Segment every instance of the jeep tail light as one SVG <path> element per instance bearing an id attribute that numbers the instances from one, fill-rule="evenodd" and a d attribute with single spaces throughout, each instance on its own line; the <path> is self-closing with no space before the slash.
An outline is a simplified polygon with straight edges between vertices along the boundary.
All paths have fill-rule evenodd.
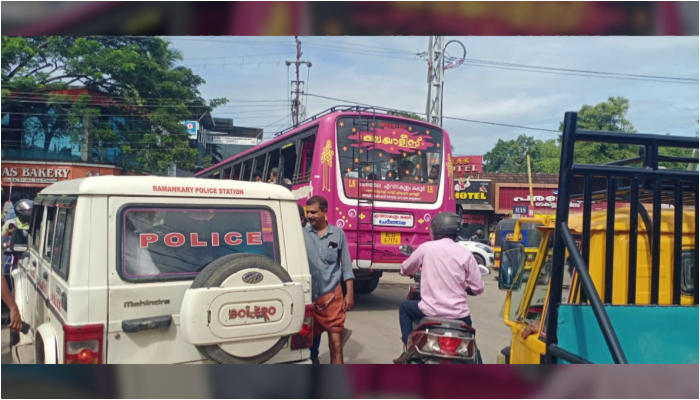
<path id="1" fill-rule="evenodd" d="M 313 317 L 314 305 L 310 304 L 305 307 L 304 321 L 302 326 L 300 332 L 292 337 L 291 344 L 291 349 L 294 350 L 307 349 L 312 347 L 313 341 Z"/>
<path id="2" fill-rule="evenodd" d="M 63 325 L 64 338 L 64 364 L 102 364 L 102 358 L 104 325 L 100 324 L 98 325 L 88 325 L 76 327 Z"/>

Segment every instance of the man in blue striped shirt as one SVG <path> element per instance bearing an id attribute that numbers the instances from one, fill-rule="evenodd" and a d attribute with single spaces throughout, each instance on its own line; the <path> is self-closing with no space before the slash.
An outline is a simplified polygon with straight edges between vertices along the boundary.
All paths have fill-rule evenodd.
<path id="1" fill-rule="evenodd" d="M 308 225 L 303 228 L 305 242 L 312 280 L 312 296 L 314 303 L 314 344 L 311 350 L 311 356 L 314 363 L 318 363 L 318 349 L 322 332 L 329 332 L 329 347 L 331 355 L 331 364 L 343 364 L 342 348 L 352 332 L 344 328 L 346 313 L 354 307 L 354 295 L 353 290 L 354 276 L 346 238 L 343 230 L 335 226 L 328 224 L 326 217 L 328 208 L 328 201 L 323 196 L 314 196 L 307 200 L 307 215 Z M 341 280 L 345 281 L 347 294 L 343 296 Z"/>

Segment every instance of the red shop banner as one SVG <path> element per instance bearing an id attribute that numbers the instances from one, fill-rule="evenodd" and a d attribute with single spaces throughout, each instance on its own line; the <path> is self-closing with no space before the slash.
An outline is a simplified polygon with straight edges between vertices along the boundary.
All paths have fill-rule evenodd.
<path id="1" fill-rule="evenodd" d="M 497 186 L 497 193 L 496 214 L 511 214 L 514 206 L 530 206 L 530 194 L 528 185 L 513 185 L 511 186 L 501 184 Z M 558 202 L 558 191 L 556 185 L 552 187 L 535 186 L 533 188 L 533 192 L 534 214 L 555 214 Z M 583 212 L 583 201 L 571 201 L 569 205 L 571 213 Z M 596 211 L 605 210 L 607 206 L 607 202 L 593 202 L 591 210 Z M 626 206 L 622 202 L 616 205 L 616 207 Z"/>
<path id="2" fill-rule="evenodd" d="M 486 219 L 484 214 L 463 214 L 462 217 L 462 223 L 465 224 L 485 224 Z"/>

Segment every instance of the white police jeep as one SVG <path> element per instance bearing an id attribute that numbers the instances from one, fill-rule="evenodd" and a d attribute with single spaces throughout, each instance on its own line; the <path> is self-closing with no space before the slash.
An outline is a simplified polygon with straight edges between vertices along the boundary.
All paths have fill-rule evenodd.
<path id="1" fill-rule="evenodd" d="M 21 255 L 20 268 L 13 272 L 16 299 L 24 319 L 32 328 L 11 345 L 15 363 L 81 364 L 160 363 L 283 363 L 309 361 L 312 336 L 310 277 L 296 201 L 289 191 L 280 186 L 225 180 L 202 180 L 160 177 L 101 176 L 60 182 L 47 187 L 37 196 L 25 251 Z"/>

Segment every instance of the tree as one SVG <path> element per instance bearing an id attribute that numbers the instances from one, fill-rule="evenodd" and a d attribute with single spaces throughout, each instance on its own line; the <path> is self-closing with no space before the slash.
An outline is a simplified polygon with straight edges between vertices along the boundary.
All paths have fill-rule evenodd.
<path id="1" fill-rule="evenodd" d="M 550 173 L 559 173 L 561 150 L 560 146 L 556 139 L 550 139 L 544 141 L 538 140 L 535 148 L 531 156 L 532 168 L 533 172 Z"/>
<path id="2" fill-rule="evenodd" d="M 530 153 L 532 172 L 558 173 L 561 153 L 561 135 L 556 139 L 540 140 L 530 136 L 520 135 L 517 139 L 508 141 L 499 139 L 493 149 L 484 155 L 485 169 L 489 172 L 527 173 L 526 154 Z M 636 131 L 633 125 L 626 117 L 629 107 L 629 100 L 622 97 L 609 97 L 607 101 L 592 106 L 584 105 L 578 113 L 577 129 L 588 130 L 632 133 Z M 575 162 L 581 164 L 600 164 L 637 157 L 640 153 L 637 146 L 614 144 L 577 142 L 574 152 Z M 668 156 L 681 157 L 695 157 L 693 152 L 687 149 L 667 148 L 659 148 L 659 154 Z M 667 168 L 685 169 L 688 164 L 663 162 L 659 164 Z M 563 121 L 558 128 L 563 131 Z"/>
<path id="3" fill-rule="evenodd" d="M 190 147 L 182 121 L 199 117 L 226 103 L 226 99 L 203 100 L 198 88 L 206 82 L 188 68 L 175 66 L 182 57 L 181 53 L 159 37 L 2 37 L 2 113 L 17 112 L 28 114 L 31 107 L 44 107 L 44 117 L 33 123 L 43 128 L 44 148 L 48 149 L 54 137 L 69 136 L 74 143 L 80 143 L 83 150 L 100 159 L 109 151 L 117 151 L 126 167 L 139 167 L 156 172 L 164 172 L 173 161 L 182 169 L 193 169 L 198 151 Z M 50 92 L 68 88 L 76 85 L 105 97 L 98 102 L 94 95 L 70 96 L 53 96 Z"/>
<path id="4" fill-rule="evenodd" d="M 688 157 L 697 158 L 697 153 L 692 149 L 687 149 L 671 147 L 659 147 L 659 155 L 665 156 L 676 157 Z M 672 162 L 667 162 L 661 161 L 659 165 L 669 169 L 687 169 L 689 165 L 688 163 Z M 667 135 L 671 135 L 669 132 Z"/>
<path id="5" fill-rule="evenodd" d="M 590 130 L 632 133 L 637 131 L 626 117 L 630 104 L 628 99 L 621 97 L 609 97 L 607 101 L 598 104 L 594 106 L 584 105 L 578 113 L 577 129 Z M 574 162 L 584 164 L 601 164 L 636 157 L 640 154 L 638 146 L 598 143 L 576 143 Z M 679 157 L 689 157 L 693 154 L 691 149 L 667 148 L 662 147 L 658 150 L 660 155 Z M 677 163 L 661 162 L 660 166 L 675 169 L 685 169 L 688 164 Z M 563 121 L 560 125 L 560 130 L 563 130 Z"/>
<path id="6" fill-rule="evenodd" d="M 506 141 L 499 139 L 493 149 L 484 155 L 485 169 L 489 172 L 518 173 L 527 173 L 527 154 L 530 154 L 531 160 L 531 168 L 533 173 L 557 173 L 559 168 L 560 148 L 556 140 L 552 139 L 543 141 L 523 134 L 514 140 Z"/>
<path id="7" fill-rule="evenodd" d="M 635 133 L 635 129 L 631 122 L 626 118 L 630 105 L 629 100 L 623 97 L 611 97 L 605 101 L 592 106 L 584 104 L 578 113 L 577 129 L 586 130 Z M 634 146 L 615 144 L 578 142 L 575 146 L 574 161 L 581 164 L 601 164 L 638 156 L 638 148 Z M 558 129 L 563 132 L 563 121 Z"/>

